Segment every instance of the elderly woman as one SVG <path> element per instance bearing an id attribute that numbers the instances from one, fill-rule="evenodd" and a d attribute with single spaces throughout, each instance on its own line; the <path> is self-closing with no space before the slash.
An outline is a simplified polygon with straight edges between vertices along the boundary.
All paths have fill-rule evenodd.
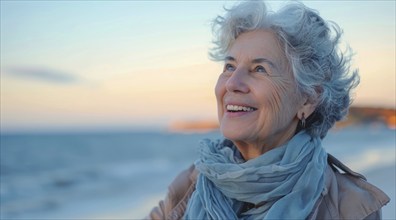
<path id="1" fill-rule="evenodd" d="M 213 141 L 207 140 L 202 143 L 200 157 L 194 166 L 179 175 L 169 188 L 168 197 L 152 210 L 149 217 L 153 219 L 349 219 L 379 219 L 381 208 L 390 200 L 382 191 L 366 182 L 364 177 L 352 171 L 336 159 L 325 152 L 321 145 L 321 141 L 334 123 L 344 117 L 350 104 L 350 91 L 358 82 L 357 71 L 349 73 L 349 57 L 339 51 L 338 46 L 340 31 L 336 25 L 325 21 L 314 11 L 299 3 L 292 3 L 277 12 L 268 12 L 263 2 L 244 2 L 229 9 L 225 15 L 214 20 L 215 47 L 210 54 L 216 60 L 224 62 L 224 68 L 219 77 L 215 90 L 217 100 L 220 129 L 226 140 Z"/>

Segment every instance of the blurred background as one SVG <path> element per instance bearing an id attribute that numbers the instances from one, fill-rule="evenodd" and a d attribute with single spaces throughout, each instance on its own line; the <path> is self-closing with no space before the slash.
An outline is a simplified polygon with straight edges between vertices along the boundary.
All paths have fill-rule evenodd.
<path id="1" fill-rule="evenodd" d="M 144 217 L 155 204 L 165 195 L 167 187 L 177 173 L 186 168 L 196 159 L 200 140 L 204 138 L 221 138 L 217 128 L 216 104 L 213 89 L 223 65 L 208 60 L 207 51 L 212 47 L 210 21 L 217 15 L 223 13 L 223 6 L 230 6 L 235 2 L 215 1 L 7 1 L 1 0 L 1 78 L 0 219 L 138 219 Z M 325 19 L 334 21 L 344 30 L 343 47 L 348 44 L 355 53 L 353 67 L 360 69 L 361 83 L 354 93 L 354 103 L 347 120 L 338 124 L 324 140 L 324 148 L 355 170 L 364 174 L 391 197 L 392 201 L 384 209 L 383 218 L 395 220 L 395 147 L 396 143 L 395 86 L 395 1 L 302 1 L 308 6 L 318 10 Z M 269 1 L 269 7 L 275 10 L 285 4 L 281 1 Z"/>

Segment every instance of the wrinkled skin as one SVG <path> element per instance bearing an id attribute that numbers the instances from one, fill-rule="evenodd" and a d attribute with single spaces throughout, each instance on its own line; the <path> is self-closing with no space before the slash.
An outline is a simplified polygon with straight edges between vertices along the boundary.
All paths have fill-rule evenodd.
<path id="1" fill-rule="evenodd" d="M 215 90 L 217 100 L 218 114 L 221 131 L 225 137 L 233 141 L 246 160 L 254 158 L 284 143 L 294 135 L 299 120 L 304 112 L 306 118 L 315 109 L 298 92 L 288 61 L 283 51 L 282 46 L 273 32 L 264 30 L 257 30 L 241 34 L 233 43 L 228 51 L 224 64 L 223 72 L 219 77 Z M 227 105 L 251 107 L 244 111 L 233 112 L 227 110 Z"/>

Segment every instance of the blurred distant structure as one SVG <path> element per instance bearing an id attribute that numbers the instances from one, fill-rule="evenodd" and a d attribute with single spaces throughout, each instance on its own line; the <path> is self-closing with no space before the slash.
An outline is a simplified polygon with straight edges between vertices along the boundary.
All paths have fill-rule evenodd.
<path id="1" fill-rule="evenodd" d="M 396 109 L 389 108 L 369 107 L 360 107 L 354 106 L 349 109 L 349 113 L 346 119 L 342 121 L 336 123 L 336 129 L 345 127 L 353 125 L 378 126 L 385 126 L 391 129 L 396 129 Z M 219 125 L 217 120 L 180 120 L 170 123 L 167 131 L 174 132 L 205 132 L 219 129 Z"/>
<path id="2" fill-rule="evenodd" d="M 346 120 L 337 123 L 335 127 L 343 127 L 351 125 L 384 125 L 391 129 L 396 129 L 396 109 L 389 108 L 367 107 L 352 107 L 349 109 L 349 113 Z"/>
<path id="3" fill-rule="evenodd" d="M 168 128 L 169 131 L 174 132 L 206 132 L 216 130 L 219 128 L 219 124 L 217 120 L 201 120 L 181 121 L 182 120 L 178 121 L 172 122 Z"/>

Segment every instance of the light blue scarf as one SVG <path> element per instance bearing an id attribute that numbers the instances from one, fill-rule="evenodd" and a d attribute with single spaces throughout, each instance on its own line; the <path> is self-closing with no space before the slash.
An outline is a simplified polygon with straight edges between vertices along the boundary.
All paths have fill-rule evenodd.
<path id="1" fill-rule="evenodd" d="M 195 164 L 200 173 L 197 180 L 196 189 L 190 198 L 184 218 L 189 219 L 305 219 L 311 212 L 324 187 L 324 173 L 327 162 L 327 154 L 322 147 L 320 138 L 312 138 L 303 131 L 294 136 L 289 142 L 249 161 L 244 161 L 235 146 L 229 140 L 213 142 L 207 139 L 201 143 L 201 157 Z M 242 209 L 246 202 L 257 206 L 243 213 Z"/>

